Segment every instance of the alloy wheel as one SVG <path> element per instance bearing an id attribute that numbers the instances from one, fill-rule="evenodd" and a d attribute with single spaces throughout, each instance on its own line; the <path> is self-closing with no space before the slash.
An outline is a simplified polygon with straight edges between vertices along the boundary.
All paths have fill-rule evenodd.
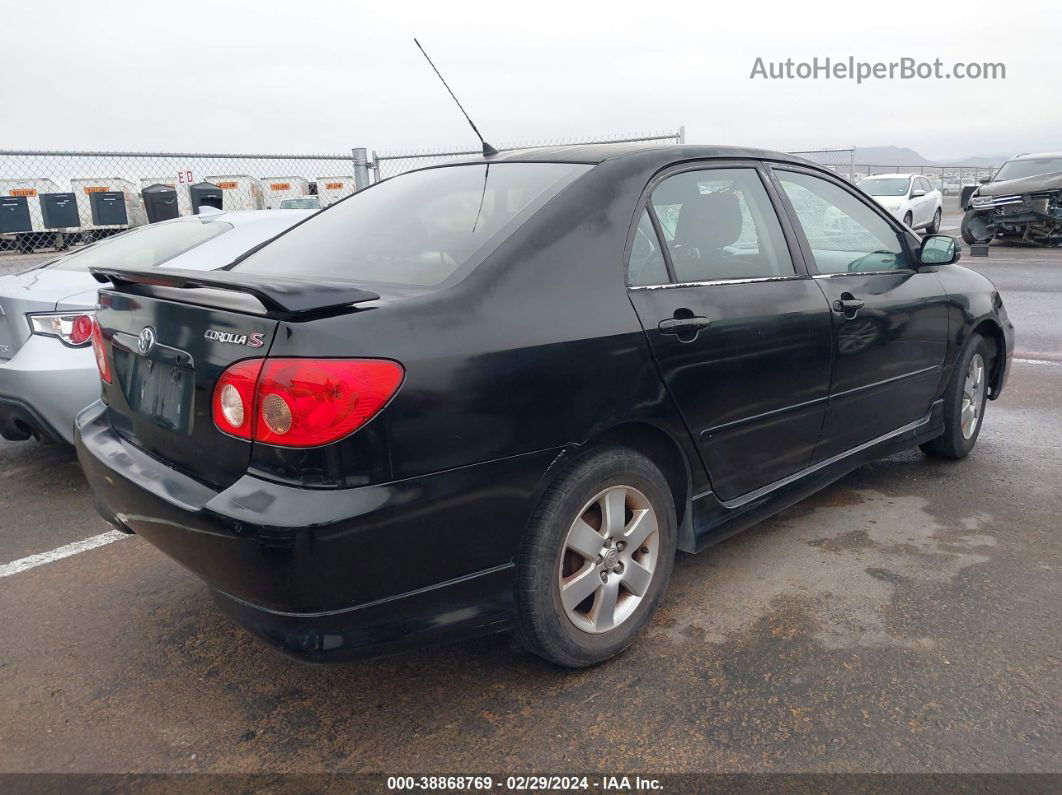
<path id="1" fill-rule="evenodd" d="M 584 506 L 566 534 L 559 567 L 560 600 L 566 617 L 580 630 L 594 634 L 610 631 L 629 619 L 647 594 L 659 561 L 659 527 L 656 513 L 646 496 L 632 486 L 611 486 L 599 493 Z"/>
<path id="2" fill-rule="evenodd" d="M 978 426 L 983 405 L 983 397 L 985 386 L 985 368 L 984 361 L 980 353 L 976 353 L 971 359 L 964 383 L 960 416 L 960 426 L 964 438 L 969 439 L 973 436 Z"/>

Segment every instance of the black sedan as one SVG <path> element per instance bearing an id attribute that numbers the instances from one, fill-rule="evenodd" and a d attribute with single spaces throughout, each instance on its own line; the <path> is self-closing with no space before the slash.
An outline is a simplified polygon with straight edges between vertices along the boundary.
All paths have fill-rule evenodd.
<path id="1" fill-rule="evenodd" d="M 990 281 L 958 265 L 955 241 L 938 235 L 921 241 L 855 188 L 811 162 L 778 153 L 739 148 L 606 146 L 537 149 L 411 172 L 352 195 L 218 272 L 104 270 L 94 341 L 103 397 L 78 418 L 78 453 L 107 520 L 142 536 L 204 579 L 222 608 L 253 632 L 289 653 L 316 660 L 383 652 L 426 641 L 513 629 L 532 651 L 567 667 L 599 663 L 624 649 L 651 617 L 667 587 L 677 551 L 697 552 L 805 497 L 867 461 L 916 444 L 930 455 L 961 459 L 975 446 L 988 398 L 1000 396 L 1015 332 Z"/>

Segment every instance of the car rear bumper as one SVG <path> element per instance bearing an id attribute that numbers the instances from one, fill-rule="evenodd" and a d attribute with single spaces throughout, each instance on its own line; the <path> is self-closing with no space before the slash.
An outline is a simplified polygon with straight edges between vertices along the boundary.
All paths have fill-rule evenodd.
<path id="1" fill-rule="evenodd" d="M 29 428 L 34 434 L 66 443 L 73 443 L 74 418 L 84 408 L 100 397 L 100 381 L 91 347 L 72 348 L 53 338 L 35 335 L 27 340 L 11 359 L 0 360 L 0 435 L 15 439 L 27 437 L 18 433 L 18 428 Z M 12 432 L 11 436 L 4 432 L 5 427 Z"/>
<path id="2" fill-rule="evenodd" d="M 513 562 L 539 482 L 559 451 L 544 451 L 406 480 L 351 489 L 304 489 L 248 475 L 218 492 L 148 456 L 114 431 L 100 402 L 83 412 L 77 419 L 77 455 L 97 496 L 99 509 L 107 520 L 144 538 L 205 580 L 222 608 L 252 632 L 290 654 L 319 660 L 381 653 L 436 639 L 489 633 L 507 628 L 511 619 Z"/>

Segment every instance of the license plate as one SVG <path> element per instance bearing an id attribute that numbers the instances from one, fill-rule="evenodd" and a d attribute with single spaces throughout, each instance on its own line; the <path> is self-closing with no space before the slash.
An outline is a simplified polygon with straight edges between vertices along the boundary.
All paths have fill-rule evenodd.
<path id="1" fill-rule="evenodd" d="M 156 361 L 132 354 L 126 396 L 132 410 L 148 418 L 161 427 L 186 435 L 191 433 L 192 404 L 194 393 L 194 370 L 174 364 Z"/>

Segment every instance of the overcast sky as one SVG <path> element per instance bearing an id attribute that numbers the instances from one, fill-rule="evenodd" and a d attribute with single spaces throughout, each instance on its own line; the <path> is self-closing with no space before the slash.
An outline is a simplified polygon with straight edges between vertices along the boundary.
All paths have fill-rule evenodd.
<path id="1" fill-rule="evenodd" d="M 411 41 L 417 35 L 488 139 L 497 145 L 686 128 L 687 142 L 750 145 L 782 149 L 886 145 L 910 146 L 931 159 L 1062 149 L 1062 104 L 1058 78 L 1062 12 L 1057 2 L 792 3 L 639 2 L 420 2 L 328 3 L 312 0 L 83 2 L 0 0 L 0 58 L 6 74 L 0 84 L 0 148 L 290 152 L 344 152 L 357 145 L 383 151 L 474 145 L 470 131 Z M 1007 80 L 850 81 L 749 80 L 756 56 L 769 60 L 824 58 L 892 61 L 907 56 L 926 60 L 1004 62 Z"/>

